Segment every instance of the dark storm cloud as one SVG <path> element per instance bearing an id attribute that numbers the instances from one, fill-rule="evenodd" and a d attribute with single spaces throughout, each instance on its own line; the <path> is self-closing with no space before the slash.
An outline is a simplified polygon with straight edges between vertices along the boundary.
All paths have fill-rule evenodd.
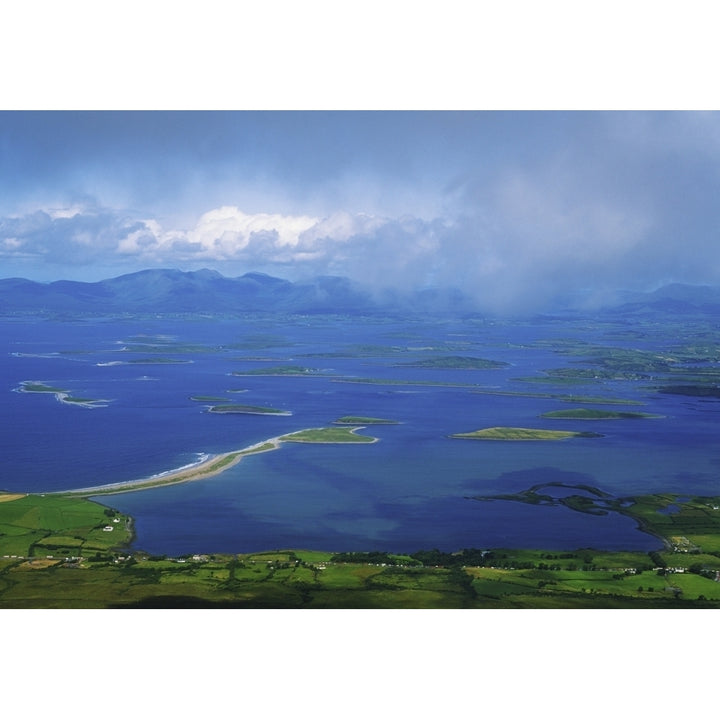
<path id="1" fill-rule="evenodd" d="M 720 117 L 717 113 L 507 112 L 383 112 L 199 113 L 0 113 L 0 152 L 3 165 L 0 232 L 0 254 L 8 262 L 23 257 L 26 269 L 56 262 L 58 275 L 93 267 L 206 266 L 245 271 L 260 268 L 290 277 L 311 274 L 341 274 L 378 287 L 457 286 L 488 306 L 510 309 L 548 304 L 559 298 L 601 299 L 619 288 L 652 289 L 666 282 L 720 283 L 720 210 Z"/>

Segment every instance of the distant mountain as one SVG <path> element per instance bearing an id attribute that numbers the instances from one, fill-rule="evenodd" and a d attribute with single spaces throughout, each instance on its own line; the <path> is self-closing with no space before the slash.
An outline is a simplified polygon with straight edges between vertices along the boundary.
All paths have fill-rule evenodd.
<path id="1" fill-rule="evenodd" d="M 693 285 L 674 283 L 662 287 L 654 291 L 646 293 L 626 293 L 623 303 L 611 308 L 616 313 L 630 314 L 656 312 L 668 314 L 680 314 L 695 313 L 720 314 L 720 286 Z"/>
<path id="2" fill-rule="evenodd" d="M 480 310 L 471 298 L 454 288 L 430 288 L 405 292 L 390 288 L 373 292 L 344 277 L 322 276 L 301 282 L 294 282 L 257 272 L 250 272 L 235 278 L 228 278 L 216 271 L 206 269 L 189 272 L 170 269 L 149 269 L 93 283 L 62 280 L 49 283 L 41 283 L 19 278 L 0 279 L 0 312 L 28 311 L 33 312 L 152 313 L 231 313 L 256 312 L 314 314 L 326 313 L 349 314 L 475 314 Z M 671 284 L 648 293 L 623 293 L 620 300 L 603 310 L 617 315 L 706 313 L 720 317 L 720 287 Z"/>
<path id="3" fill-rule="evenodd" d="M 103 313 L 132 312 L 184 313 L 195 312 L 229 312 L 339 313 L 346 314 L 386 312 L 390 310 L 423 312 L 446 311 L 451 308 L 469 310 L 470 302 L 456 291 L 426 290 L 408 295 L 388 294 L 379 298 L 344 277 L 324 276 L 297 283 L 256 272 L 251 272 L 236 278 L 228 278 L 215 271 L 206 269 L 190 272 L 168 269 L 149 269 L 93 283 L 66 281 L 41 283 L 15 278 L 0 280 L 0 311 L 98 312 Z"/>

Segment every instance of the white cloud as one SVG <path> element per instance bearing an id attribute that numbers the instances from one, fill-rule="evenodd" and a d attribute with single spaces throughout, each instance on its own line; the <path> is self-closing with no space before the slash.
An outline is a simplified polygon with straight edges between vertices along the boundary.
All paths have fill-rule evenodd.
<path id="1" fill-rule="evenodd" d="M 81 207 L 76 205 L 75 206 L 64 208 L 56 208 L 47 210 L 47 214 L 53 219 L 66 218 L 71 218 L 82 213 L 85 210 Z"/>
<path id="2" fill-rule="evenodd" d="M 298 246 L 300 234 L 318 223 L 317 218 L 305 216 L 287 216 L 275 214 L 246 214 L 236 207 L 225 206 L 209 211 L 202 215 L 194 229 L 187 233 L 187 239 L 192 243 L 198 243 L 209 256 L 221 259 L 235 256 L 250 245 L 254 236 L 274 235 L 274 247 Z"/>

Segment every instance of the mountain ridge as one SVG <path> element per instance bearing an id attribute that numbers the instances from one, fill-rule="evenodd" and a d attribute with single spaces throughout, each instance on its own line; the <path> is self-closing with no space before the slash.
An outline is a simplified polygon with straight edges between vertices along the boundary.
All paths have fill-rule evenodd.
<path id="1" fill-rule="evenodd" d="M 131 312 L 180 313 L 206 312 L 217 313 L 257 312 L 371 314 L 394 312 L 403 313 L 473 314 L 483 311 L 470 297 L 458 289 L 433 287 L 404 292 L 394 288 L 372 291 L 346 277 L 327 275 L 296 282 L 255 271 L 236 277 L 227 277 L 212 269 L 185 271 L 169 268 L 149 268 L 94 282 L 59 280 L 43 283 L 17 277 L 0 279 L 0 312 L 75 312 L 126 313 Z M 671 283 L 650 292 L 623 292 L 618 301 L 604 307 L 599 311 L 630 315 L 648 313 L 676 314 L 691 313 L 720 313 L 720 286 Z"/>
<path id="2" fill-rule="evenodd" d="M 385 295 L 377 296 L 346 277 L 324 275 L 306 281 L 294 282 L 258 272 L 249 272 L 234 278 L 227 277 L 215 270 L 206 269 L 188 271 L 166 268 L 142 270 L 95 282 L 60 280 L 44 283 L 18 278 L 0 279 L 0 311 L 115 312 L 149 312 L 172 313 L 215 312 L 369 313 L 380 313 L 393 309 L 429 312 L 437 301 L 438 294 L 468 310 L 470 302 L 455 291 L 441 290 L 430 296 L 421 291 L 404 297 Z"/>

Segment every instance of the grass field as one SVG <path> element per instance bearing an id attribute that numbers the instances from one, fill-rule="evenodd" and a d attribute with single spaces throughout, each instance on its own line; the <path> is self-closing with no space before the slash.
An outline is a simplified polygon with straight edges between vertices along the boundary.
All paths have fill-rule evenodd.
<path id="1" fill-rule="evenodd" d="M 4 501 L 0 503 L 0 555 L 16 555 L 25 557 L 44 556 L 52 551 L 61 554 L 76 554 L 80 552 L 104 552 L 128 543 L 131 537 L 130 518 L 99 504 L 82 499 L 56 495 L 42 495 L 10 496 L 0 494 Z"/>
<path id="2" fill-rule="evenodd" d="M 565 552 L 507 548 L 447 553 L 424 551 L 406 555 L 387 553 L 334 553 L 320 551 L 286 550 L 234 555 L 200 555 L 169 558 L 126 549 L 131 519 L 101 505 L 78 497 L 0 494 L 0 608 L 209 607 L 290 608 L 675 608 L 720 607 L 720 582 L 715 582 L 720 565 L 720 513 L 715 510 L 719 498 L 693 498 L 682 504 L 674 494 L 636 497 L 631 507 L 649 526 L 669 529 L 668 543 L 677 547 L 647 554 L 636 552 L 604 552 L 588 549 Z M 715 528 L 703 535 L 682 534 L 697 523 Z M 664 512 L 669 507 L 679 508 L 669 515 Z M 331 428 L 347 434 L 348 428 Z"/>

